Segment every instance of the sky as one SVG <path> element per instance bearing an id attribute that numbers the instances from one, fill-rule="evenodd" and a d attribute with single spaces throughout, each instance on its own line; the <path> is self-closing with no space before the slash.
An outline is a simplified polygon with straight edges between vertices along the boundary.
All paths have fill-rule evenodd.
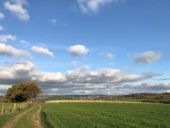
<path id="1" fill-rule="evenodd" d="M 0 95 L 4 95 L 8 88 L 15 84 L 27 81 L 35 81 L 41 86 L 44 95 L 91 95 L 95 94 L 114 95 L 118 95 L 134 93 L 149 92 L 161 93 L 164 92 L 170 92 L 170 40 L 170 0 L 68 0 L 20 0 L 1 0 L 0 3 Z"/>

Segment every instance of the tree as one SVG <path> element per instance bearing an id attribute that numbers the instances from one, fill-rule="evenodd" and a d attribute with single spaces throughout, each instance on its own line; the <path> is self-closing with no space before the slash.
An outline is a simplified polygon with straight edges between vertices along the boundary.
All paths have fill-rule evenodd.
<path id="1" fill-rule="evenodd" d="M 31 98 L 36 98 L 37 95 L 40 94 L 41 90 L 38 84 L 34 82 L 25 82 L 23 83 L 17 84 L 8 89 L 8 90 L 5 97 L 8 101 L 13 102 L 20 102 L 29 101 L 33 99 Z"/>

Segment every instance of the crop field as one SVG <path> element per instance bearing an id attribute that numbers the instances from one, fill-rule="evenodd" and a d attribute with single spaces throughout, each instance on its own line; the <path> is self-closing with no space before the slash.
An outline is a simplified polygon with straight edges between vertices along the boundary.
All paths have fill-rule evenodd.
<path id="1" fill-rule="evenodd" d="M 170 105 L 166 104 L 162 104 L 140 103 L 126 103 L 101 102 L 69 102 L 63 101 L 58 103 L 50 103 L 36 104 L 28 105 L 24 108 L 10 112 L 5 113 L 0 115 L 0 128 L 170 128 Z M 10 108 L 10 106 L 14 107 L 15 104 L 0 104 L 0 109 L 5 108 Z"/>
<path id="2" fill-rule="evenodd" d="M 43 121 L 47 128 L 170 128 L 170 105 L 162 104 L 148 104 L 142 103 L 144 104 L 124 103 L 47 103 L 42 105 L 42 111 L 41 116 Z"/>

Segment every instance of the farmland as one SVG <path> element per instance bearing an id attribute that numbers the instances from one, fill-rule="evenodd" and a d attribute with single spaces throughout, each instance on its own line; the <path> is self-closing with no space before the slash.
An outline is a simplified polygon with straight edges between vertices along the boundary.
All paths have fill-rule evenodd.
<path id="1" fill-rule="evenodd" d="M 170 105 L 160 104 L 144 104 L 114 103 L 61 103 L 57 104 L 53 103 L 46 103 L 48 104 L 43 104 L 42 114 L 43 122 L 47 123 L 47 128 L 51 126 L 51 127 L 58 128 L 112 128 L 145 128 L 143 127 L 150 128 L 170 128 Z"/>
<path id="2" fill-rule="evenodd" d="M 119 103 L 121 102 L 106 102 L 102 101 L 98 102 L 87 101 L 83 102 L 73 101 L 63 101 L 56 103 L 49 103 L 35 104 L 29 105 L 22 109 L 9 112 L 0 115 L 0 128 L 58 128 L 145 128 L 143 127 L 150 128 L 170 128 L 170 105 L 168 104 L 151 103 L 129 102 Z M 14 104 L 0 104 L 2 110 L 2 105 L 9 109 L 9 106 L 14 106 Z"/>

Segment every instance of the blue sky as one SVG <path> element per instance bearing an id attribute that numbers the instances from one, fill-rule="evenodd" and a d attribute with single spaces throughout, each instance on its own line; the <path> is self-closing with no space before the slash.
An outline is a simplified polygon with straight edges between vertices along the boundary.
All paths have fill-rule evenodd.
<path id="1" fill-rule="evenodd" d="M 161 92 L 170 91 L 170 68 L 169 70 L 170 60 L 169 50 L 170 42 L 170 1 L 168 0 L 80 0 L 50 0 L 46 1 L 34 0 L 2 0 L 0 3 L 0 67 L 2 76 L 0 76 L 0 94 L 3 94 L 7 88 L 16 83 L 31 80 L 40 83 L 44 91 L 44 94 L 120 94 L 140 92 Z"/>

